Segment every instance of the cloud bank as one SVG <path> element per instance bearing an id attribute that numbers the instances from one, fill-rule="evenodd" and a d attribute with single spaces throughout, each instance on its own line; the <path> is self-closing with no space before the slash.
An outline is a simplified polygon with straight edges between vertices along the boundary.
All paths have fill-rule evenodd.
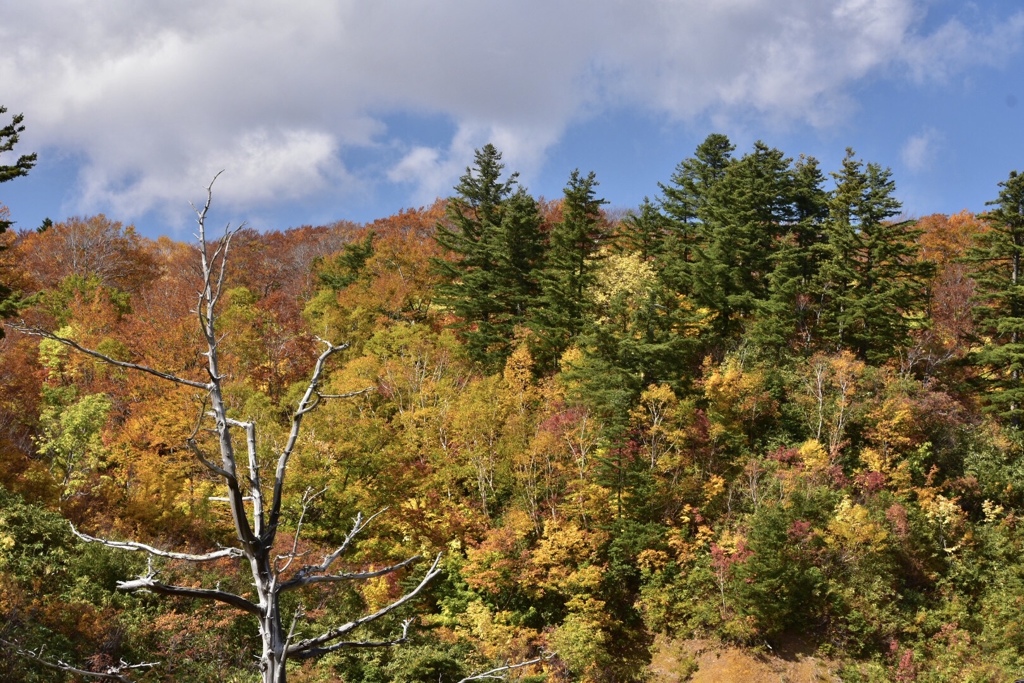
<path id="1" fill-rule="evenodd" d="M 372 191 L 373 183 L 401 183 L 416 204 L 446 194 L 479 145 L 493 140 L 510 165 L 530 174 L 572 123 L 617 107 L 639 108 L 674 122 L 756 116 L 787 125 L 830 126 L 844 119 L 857 83 L 877 75 L 916 83 L 952 77 L 967 67 L 1003 60 L 1024 35 L 1024 11 L 1010 17 L 954 16 L 928 29 L 925 0 L 716 0 L 589 0 L 494 2 L 488 0 L 390 1 L 323 0 L 133 1 L 44 0 L 8 5 L 0 30 L 2 102 L 31 122 L 25 148 L 56 148 L 81 158 L 79 210 L 110 210 L 126 218 L 180 204 L 222 168 L 218 199 L 234 206 L 261 206 L 328 193 Z M 422 145 L 385 125 L 392 112 L 451 120 L 454 133 L 442 144 Z M 348 151 L 387 149 L 390 167 L 356 172 L 345 163 Z M 911 166 L 934 140 L 908 142 L 906 160 Z"/>

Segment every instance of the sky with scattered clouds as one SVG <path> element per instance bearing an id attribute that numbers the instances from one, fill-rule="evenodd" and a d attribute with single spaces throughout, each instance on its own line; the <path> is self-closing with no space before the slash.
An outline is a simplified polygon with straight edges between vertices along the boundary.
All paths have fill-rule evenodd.
<path id="1" fill-rule="evenodd" d="M 149 235 L 189 236 L 190 208 L 218 170 L 214 199 L 220 217 L 267 230 L 346 219 L 363 222 L 448 195 L 479 146 L 492 141 L 535 196 L 558 197 L 572 169 L 595 171 L 611 207 L 629 209 L 658 194 L 658 187 L 710 132 L 727 133 L 743 154 L 759 138 L 791 155 L 815 155 L 826 170 L 836 169 L 848 145 L 863 159 L 891 167 L 907 214 L 983 210 L 1011 169 L 1024 170 L 1024 5 L 1018 0 L 595 0 L 227 0 L 103 0 L 0 0 L 0 105 L 26 118 L 17 153 L 38 152 L 39 162 L 30 175 L 0 186 L 0 198 L 21 228 L 102 212 Z"/>

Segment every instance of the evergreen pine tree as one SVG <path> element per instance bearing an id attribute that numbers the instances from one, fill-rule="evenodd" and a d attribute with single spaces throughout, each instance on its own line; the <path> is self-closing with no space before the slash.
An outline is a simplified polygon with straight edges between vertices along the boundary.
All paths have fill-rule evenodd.
<path id="1" fill-rule="evenodd" d="M 24 131 L 25 127 L 22 122 L 24 118 L 22 114 L 13 115 L 12 122 L 0 129 L 0 155 L 12 151 L 19 140 L 19 134 Z M 35 164 L 38 155 L 34 154 L 21 155 L 13 165 L 0 165 L 0 184 L 28 174 Z M 5 106 L 0 106 L 0 115 L 6 114 L 7 110 Z M 0 224 L 0 232 L 8 225 Z"/>
<path id="2" fill-rule="evenodd" d="M 726 170 L 733 161 L 732 156 L 735 147 L 724 134 L 710 134 L 696 149 L 693 157 L 684 160 L 678 164 L 668 184 L 658 183 L 662 193 L 660 202 L 661 208 L 669 222 L 670 236 L 667 244 L 664 277 L 673 284 L 677 292 L 690 294 L 692 281 L 691 267 L 707 238 L 706 231 L 701 219 L 701 212 L 714 185 L 724 177 Z"/>
<path id="3" fill-rule="evenodd" d="M 665 255 L 668 221 L 659 211 L 657 207 L 648 197 L 644 197 L 638 212 L 632 213 L 622 220 L 619 224 L 616 231 L 616 243 L 619 248 L 628 253 L 637 253 L 645 260 L 652 260 L 660 263 Z"/>
<path id="4" fill-rule="evenodd" d="M 325 262 L 319 258 L 315 263 L 317 270 L 317 278 L 321 284 L 336 292 L 341 290 L 358 280 L 367 262 L 375 253 L 374 241 L 377 236 L 371 229 L 361 241 L 345 244 L 341 251 L 329 261 Z"/>
<path id="5" fill-rule="evenodd" d="M 552 227 L 547 256 L 541 279 L 542 291 L 533 326 L 541 343 L 536 357 L 541 364 L 553 364 L 579 335 L 584 326 L 587 309 L 586 293 L 594 278 L 594 265 L 600 248 L 609 235 L 600 210 L 605 200 L 597 197 L 595 189 L 598 183 L 593 172 L 584 177 L 574 169 L 564 191 L 561 220 Z"/>
<path id="6" fill-rule="evenodd" d="M 760 304 L 768 299 L 770 278 L 773 268 L 772 256 L 783 233 L 794 220 L 793 181 L 789 159 L 779 150 L 757 141 L 753 151 L 728 165 L 723 175 L 709 189 L 705 200 L 698 212 L 704 226 L 706 243 L 691 266 L 693 298 L 696 305 L 712 309 L 717 315 L 712 326 L 719 342 L 732 341 L 746 330 Z"/>
<path id="7" fill-rule="evenodd" d="M 1020 429 L 1024 420 L 1024 383 L 1021 376 L 1024 371 L 1024 262 L 1024 176 L 1012 171 L 1006 181 L 999 183 L 1000 190 L 998 198 L 988 204 L 996 207 L 985 215 L 991 229 L 979 235 L 977 247 L 970 251 L 970 260 L 978 265 L 976 274 L 978 305 L 975 310 L 977 330 L 983 345 L 974 355 L 974 362 L 984 369 L 983 379 L 989 387 L 989 409 L 1001 415 L 1015 428 Z"/>
<path id="8" fill-rule="evenodd" d="M 890 171 L 872 163 L 865 165 L 854 157 L 853 150 L 848 149 L 841 171 L 833 174 L 837 184 L 828 201 L 829 215 L 826 225 L 827 242 L 817 284 L 822 310 L 824 341 L 834 348 L 849 348 L 865 361 L 878 362 L 891 357 L 908 342 L 912 319 L 922 312 L 925 301 L 925 279 L 930 271 L 929 264 L 919 260 L 918 231 L 913 228 L 913 221 L 893 221 L 901 213 L 901 203 L 894 197 L 895 187 Z"/>
<path id="9" fill-rule="evenodd" d="M 784 227 L 784 232 L 772 256 L 773 265 L 769 281 L 769 298 L 759 304 L 758 320 L 752 332 L 756 344 L 763 349 L 786 353 L 794 346 L 806 349 L 811 346 L 817 317 L 813 284 L 816 280 L 822 257 L 824 223 L 827 216 L 827 192 L 823 189 L 824 177 L 815 158 L 802 156 L 792 168 L 792 221 Z"/>
<path id="10" fill-rule="evenodd" d="M 14 165 L 6 165 L 0 164 L 0 183 L 7 182 L 27 174 L 36 163 L 37 154 L 20 155 Z M 19 134 L 24 131 L 23 114 L 13 116 L 11 123 L 0 129 L 0 155 L 13 150 L 19 139 Z M 12 298 L 12 292 L 9 286 L 0 278 L 0 318 L 8 317 L 14 314 L 16 306 Z M 4 233 L 13 224 L 0 213 L 0 234 Z M 6 114 L 7 109 L 0 105 L 0 115 Z M 4 330 L 0 326 L 0 338 L 4 337 Z M 4 244 L 0 243 L 0 250 L 7 248 Z"/>
<path id="11" fill-rule="evenodd" d="M 545 240 L 541 229 L 542 221 L 536 200 L 521 187 L 503 203 L 500 222 L 496 235 L 497 247 L 497 276 L 498 293 L 503 309 L 505 333 L 511 332 L 513 326 L 523 323 L 536 303 L 540 292 L 539 276 L 545 253 Z"/>
<path id="12" fill-rule="evenodd" d="M 446 219 L 436 227 L 435 240 L 453 254 L 455 258 L 435 260 L 435 267 L 445 280 L 437 289 L 441 303 L 451 309 L 460 319 L 457 325 L 464 337 L 470 356 L 491 371 L 500 368 L 511 349 L 514 326 L 523 323 L 525 314 L 537 289 L 534 272 L 540 257 L 542 238 L 536 203 L 517 183 L 517 173 L 502 181 L 501 154 L 492 144 L 476 151 L 474 166 L 466 170 L 446 208 Z"/>

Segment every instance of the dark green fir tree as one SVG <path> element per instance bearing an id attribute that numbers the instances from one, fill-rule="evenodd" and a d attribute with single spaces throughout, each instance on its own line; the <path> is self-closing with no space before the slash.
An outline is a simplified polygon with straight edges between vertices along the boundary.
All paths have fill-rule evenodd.
<path id="1" fill-rule="evenodd" d="M 37 155 L 33 153 L 26 155 L 22 155 L 11 165 L 0 164 L 0 183 L 4 183 L 27 174 L 36 163 Z M 12 121 L 7 125 L 0 128 L 0 155 L 12 151 L 18 142 L 20 133 L 24 131 L 23 118 L 22 114 L 13 115 Z M 2 272 L 0 272 L 0 318 L 8 317 L 14 314 L 16 308 L 11 289 Z M 12 225 L 11 221 L 0 215 L 0 234 L 4 233 Z M 0 115 L 6 114 L 7 109 L 0 105 Z M 4 330 L 0 326 L 0 339 L 4 336 Z M 0 250 L 5 249 L 5 245 L 0 241 Z"/>
<path id="2" fill-rule="evenodd" d="M 492 371 L 501 367 L 511 348 L 515 327 L 525 322 L 525 315 L 537 293 L 536 272 L 542 252 L 543 238 L 536 203 L 517 183 L 517 173 L 502 180 L 501 152 L 489 144 L 476 152 L 474 165 L 466 170 L 455 189 L 457 194 L 448 201 L 445 220 L 437 226 L 435 240 L 452 254 L 448 258 L 435 260 L 435 266 L 445 281 L 437 289 L 441 303 L 454 312 L 459 319 L 458 327 L 465 340 L 470 356 Z"/>
<path id="3" fill-rule="evenodd" d="M 716 315 L 712 326 L 719 345 L 733 343 L 747 330 L 759 305 L 768 299 L 770 278 L 774 265 L 772 256 L 780 239 L 794 220 L 792 162 L 779 150 L 757 141 L 753 151 L 728 165 L 722 177 L 709 188 L 706 199 L 698 212 L 704 226 L 706 243 L 692 265 L 692 297 L 697 305 L 712 310 Z"/>
<path id="4" fill-rule="evenodd" d="M 658 183 L 661 193 L 660 206 L 668 222 L 670 233 L 666 246 L 664 276 L 680 293 L 689 294 L 692 288 L 692 265 L 707 241 L 707 231 L 702 219 L 702 212 L 712 189 L 724 176 L 728 167 L 733 162 L 732 153 L 736 148 L 724 134 L 710 134 L 695 150 L 694 156 L 679 163 L 667 184 Z"/>
<path id="5" fill-rule="evenodd" d="M 645 197 L 638 210 L 625 217 L 617 226 L 615 242 L 619 249 L 628 253 L 637 253 L 645 260 L 649 260 L 659 263 L 663 260 L 666 250 L 666 239 L 668 235 L 668 220 L 648 197 Z"/>
<path id="6" fill-rule="evenodd" d="M 919 259 L 918 231 L 912 221 L 894 220 L 901 214 L 901 204 L 895 197 L 895 184 L 889 171 L 872 162 L 865 165 L 848 148 L 841 171 L 833 174 L 837 185 L 828 198 L 827 241 L 816 285 L 821 308 L 823 340 L 826 347 L 836 350 L 846 347 L 868 362 L 882 362 L 906 347 L 913 324 L 920 320 L 926 303 L 926 280 L 931 271 L 931 265 Z"/>
<path id="7" fill-rule="evenodd" d="M 1000 190 L 998 198 L 988 204 L 995 207 L 985 215 L 990 230 L 980 233 L 976 247 L 970 251 L 970 259 L 976 266 L 977 302 L 975 315 L 980 348 L 974 355 L 973 361 L 983 369 L 982 378 L 986 385 L 989 410 L 1000 415 L 1014 428 L 1019 429 L 1024 425 L 1024 314 L 1024 176 L 1012 171 L 1006 181 L 999 183 Z"/>
<path id="8" fill-rule="evenodd" d="M 600 249 L 610 236 L 600 208 L 606 201 L 596 195 L 597 180 L 593 171 L 585 176 L 574 169 L 565 188 L 562 206 L 562 219 L 552 227 L 545 266 L 542 273 L 540 301 L 534 315 L 532 326 L 538 337 L 537 359 L 541 365 L 551 367 L 580 334 L 584 328 L 587 311 L 587 291 L 594 280 L 594 272 Z"/>
<path id="9" fill-rule="evenodd" d="M 760 304 L 752 336 L 757 346 L 767 352 L 784 355 L 813 348 L 818 309 L 814 286 L 823 256 L 824 234 L 828 195 L 824 188 L 824 176 L 815 158 L 802 156 L 792 167 L 791 203 L 792 219 L 784 228 L 780 239 L 773 253 L 768 298 Z"/>

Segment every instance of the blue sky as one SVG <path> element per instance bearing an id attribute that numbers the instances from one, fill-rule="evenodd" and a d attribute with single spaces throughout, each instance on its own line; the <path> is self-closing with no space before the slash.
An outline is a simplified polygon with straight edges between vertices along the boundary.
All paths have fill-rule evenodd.
<path id="1" fill-rule="evenodd" d="M 557 198 L 572 168 L 597 172 L 601 192 L 614 208 L 635 208 L 711 131 L 729 134 L 742 154 L 759 138 L 787 153 L 815 155 L 826 170 L 836 169 L 848 145 L 863 159 L 891 167 L 907 214 L 983 210 L 1011 169 L 1024 170 L 1024 6 L 1017 0 L 978 3 L 931 0 L 489 0 L 271 0 L 35 1 L 0 0 L 0 104 L 25 115 L 27 129 L 16 152 L 37 151 L 40 160 L 30 176 L 0 186 L 0 198 L 20 228 L 33 228 L 44 219 L 101 213 L 135 226 L 146 236 L 189 237 L 190 208 L 217 171 L 224 170 L 215 187 L 216 219 L 270 230 L 340 220 L 367 221 L 447 195 L 479 146 L 493 141 L 533 194 Z"/>

